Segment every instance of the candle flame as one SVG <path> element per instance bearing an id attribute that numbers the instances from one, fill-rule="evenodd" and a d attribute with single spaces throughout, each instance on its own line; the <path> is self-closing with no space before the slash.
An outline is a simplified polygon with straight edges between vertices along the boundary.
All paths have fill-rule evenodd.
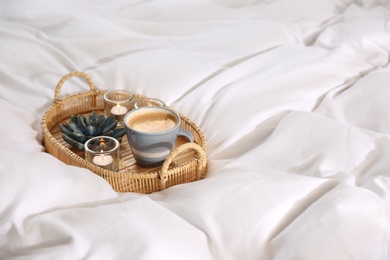
<path id="1" fill-rule="evenodd" d="M 104 138 L 100 138 L 100 146 L 105 146 L 105 143 Z M 102 151 L 103 151 L 103 150 L 102 149 Z"/>

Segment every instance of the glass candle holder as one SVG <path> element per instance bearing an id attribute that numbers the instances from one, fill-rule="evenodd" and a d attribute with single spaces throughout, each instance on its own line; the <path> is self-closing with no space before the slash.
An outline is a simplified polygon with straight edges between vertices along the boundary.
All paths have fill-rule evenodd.
<path id="1" fill-rule="evenodd" d="M 104 108 L 106 116 L 110 116 L 113 115 L 118 122 L 118 126 L 123 126 L 123 121 L 125 114 L 133 108 L 133 104 L 134 94 L 131 92 L 123 90 L 114 90 L 112 91 L 106 92 L 104 95 Z"/>
<path id="2" fill-rule="evenodd" d="M 136 109 L 140 107 L 151 106 L 158 106 L 165 107 L 165 103 L 162 100 L 154 98 L 144 98 L 139 100 L 134 104 L 134 108 L 136 108 Z"/>
<path id="3" fill-rule="evenodd" d="M 97 136 L 99 137 L 94 137 L 88 140 L 85 144 L 85 159 L 89 162 L 93 163 L 95 165 L 111 171 L 119 171 L 120 150 L 120 146 L 119 141 L 112 137 L 104 136 Z"/>

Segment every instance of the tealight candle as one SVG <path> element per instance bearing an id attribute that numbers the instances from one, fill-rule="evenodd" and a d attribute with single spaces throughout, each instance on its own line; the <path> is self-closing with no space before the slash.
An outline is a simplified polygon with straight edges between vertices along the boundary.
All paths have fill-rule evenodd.
<path id="1" fill-rule="evenodd" d="M 113 163 L 113 157 L 111 155 L 107 155 L 101 154 L 94 157 L 92 162 L 96 165 L 99 166 L 103 167 L 107 167 L 111 164 Z M 103 152 L 102 150 L 101 152 Z"/>
<path id="2" fill-rule="evenodd" d="M 95 165 L 111 171 L 118 171 L 119 167 L 119 163 L 120 155 L 119 151 L 120 147 L 119 141 L 112 137 L 106 136 L 97 136 L 99 137 L 94 137 L 88 140 L 84 145 L 85 149 L 85 159 Z"/>
<path id="3" fill-rule="evenodd" d="M 128 111 L 128 109 L 124 106 L 123 106 L 118 103 L 117 105 L 112 107 L 110 111 L 111 113 L 112 114 L 118 116 L 125 115 Z"/>
<path id="4" fill-rule="evenodd" d="M 118 122 L 118 126 L 123 126 L 123 120 L 126 113 L 133 108 L 133 104 L 134 94 L 131 92 L 123 90 L 114 90 L 112 91 L 106 92 L 104 95 L 104 108 L 106 116 L 110 116 L 113 115 Z"/>

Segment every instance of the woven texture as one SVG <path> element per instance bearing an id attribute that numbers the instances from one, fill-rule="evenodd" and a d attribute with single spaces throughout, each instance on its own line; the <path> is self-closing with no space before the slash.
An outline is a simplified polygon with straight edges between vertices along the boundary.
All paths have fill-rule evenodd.
<path id="1" fill-rule="evenodd" d="M 188 130 L 194 135 L 195 143 L 188 143 L 184 137 L 179 137 L 175 147 L 162 166 L 151 168 L 145 168 L 136 164 L 126 137 L 123 138 L 120 149 L 121 158 L 119 171 L 115 172 L 98 167 L 84 159 L 84 151 L 80 151 L 72 147 L 63 140 L 58 124 L 69 121 L 70 116 L 80 114 L 87 115 L 94 111 L 100 113 L 104 112 L 104 103 L 103 96 L 106 91 L 100 90 L 96 90 L 95 86 L 91 78 L 83 72 L 73 72 L 64 76 L 58 83 L 55 90 L 54 98 L 54 102 L 47 110 L 42 119 L 42 126 L 44 137 L 44 144 L 46 151 L 67 164 L 76 166 L 86 168 L 105 179 L 113 188 L 116 192 L 127 192 L 150 193 L 162 190 L 175 185 L 195 181 L 204 178 L 207 170 L 206 143 L 203 134 L 197 126 L 187 118 L 179 113 L 181 119 L 181 128 Z M 79 93 L 60 99 L 60 91 L 63 84 L 68 80 L 75 76 L 85 78 L 91 91 Z M 146 97 L 141 95 L 135 94 L 135 101 Z"/>

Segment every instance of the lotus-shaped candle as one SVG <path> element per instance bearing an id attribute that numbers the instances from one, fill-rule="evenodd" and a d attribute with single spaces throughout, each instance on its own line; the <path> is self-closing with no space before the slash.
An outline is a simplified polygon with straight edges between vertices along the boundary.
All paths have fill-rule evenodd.
<path id="1" fill-rule="evenodd" d="M 110 136 L 117 139 L 120 142 L 125 133 L 125 128 L 119 128 L 115 129 L 118 123 L 113 116 L 106 117 L 103 115 L 98 115 L 95 111 L 90 114 L 89 118 L 82 115 L 72 115 L 69 122 L 64 124 L 59 124 L 60 129 L 62 133 L 62 136 L 65 142 L 76 148 L 80 150 L 84 150 L 84 145 L 86 141 L 93 137 L 100 136 Z"/>

